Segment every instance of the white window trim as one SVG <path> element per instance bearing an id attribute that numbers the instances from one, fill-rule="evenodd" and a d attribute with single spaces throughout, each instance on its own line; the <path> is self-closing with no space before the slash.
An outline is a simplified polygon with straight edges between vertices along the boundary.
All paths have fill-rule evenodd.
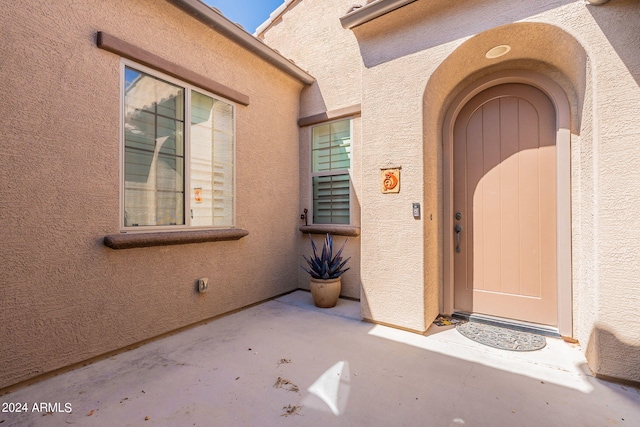
<path id="1" fill-rule="evenodd" d="M 337 119 L 315 124 L 310 126 L 309 143 L 309 179 L 308 177 L 309 204 L 307 208 L 311 218 L 310 225 L 319 226 L 342 227 L 353 227 L 354 219 L 353 207 L 355 195 L 354 194 L 353 177 L 352 173 L 354 153 L 354 139 L 353 135 L 354 123 L 354 117 L 342 117 Z M 313 128 L 320 126 L 338 122 L 349 120 L 350 132 L 350 146 L 351 150 L 350 165 L 349 169 L 340 169 L 323 172 L 313 172 Z M 349 174 L 349 224 L 321 223 L 316 223 L 313 206 L 314 202 L 313 197 L 313 177 L 320 176 L 325 176 Z"/>
<path id="2" fill-rule="evenodd" d="M 237 188 L 236 184 L 237 168 L 236 119 L 237 107 L 236 103 L 225 98 L 221 97 L 201 88 L 175 78 L 156 70 L 125 58 L 121 58 L 119 72 L 120 89 L 119 104 L 119 169 L 119 228 L 121 233 L 168 232 L 203 230 L 230 229 L 236 227 L 236 210 Z M 184 135 L 184 169 L 184 210 L 185 224 L 180 225 L 144 226 L 126 227 L 124 223 L 125 203 L 125 119 L 124 115 L 125 105 L 125 70 L 127 66 L 161 79 L 189 90 L 185 90 Z M 233 174 L 232 178 L 233 192 L 233 207 L 232 224 L 224 226 L 191 226 L 191 189 L 188 185 L 190 181 L 190 172 L 191 146 L 191 90 L 195 90 L 200 93 L 229 104 L 233 109 Z"/>

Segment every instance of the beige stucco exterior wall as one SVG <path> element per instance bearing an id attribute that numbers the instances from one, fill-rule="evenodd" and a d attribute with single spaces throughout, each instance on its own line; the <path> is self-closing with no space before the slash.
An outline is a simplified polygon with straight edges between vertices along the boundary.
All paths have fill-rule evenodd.
<path id="1" fill-rule="evenodd" d="M 287 58 L 291 58 L 297 65 L 311 73 L 316 80 L 314 84 L 304 89 L 300 104 L 300 116 L 304 117 L 360 103 L 361 69 L 357 41 L 352 32 L 342 28 L 339 19 L 353 6 L 353 2 L 346 0 L 297 0 L 289 7 L 288 11 L 277 20 L 262 34 L 256 35 L 267 44 L 274 47 Z"/>
<path id="2" fill-rule="evenodd" d="M 19 0 L 3 3 L 0 23 L 1 34 L 0 103 L 4 141 L 0 148 L 0 225 L 3 235 L 0 256 L 0 388 L 79 362 L 265 299 L 297 288 L 298 182 L 288 178 L 298 176 L 298 102 L 301 84 L 166 2 L 153 0 L 88 2 L 80 1 L 31 2 Z M 119 232 L 119 195 L 120 57 L 96 47 L 96 31 L 103 31 L 250 96 L 250 106 L 237 105 L 236 226 L 250 232 L 241 240 L 114 251 L 102 245 L 103 236 Z M 210 281 L 208 293 L 196 293 L 196 279 L 207 276 Z"/>
<path id="3" fill-rule="evenodd" d="M 583 344 L 591 369 L 601 375 L 640 381 L 640 291 L 638 255 L 640 248 L 640 179 L 637 165 L 640 158 L 640 4 L 633 0 L 614 0 L 603 6 L 591 6 L 577 0 L 542 2 L 471 0 L 461 5 L 444 1 L 418 1 L 352 30 L 342 29 L 338 20 L 354 3 L 347 0 L 300 0 L 263 35 L 266 42 L 318 78 L 298 99 L 302 85 L 167 3 L 149 0 L 90 3 L 68 0 L 33 7 L 25 0 L 3 5 L 0 79 L 4 84 L 0 97 L 6 141 L 0 148 L 0 222 L 4 239 L 0 255 L 0 388 L 123 347 L 299 287 L 308 287 L 307 276 L 299 267 L 310 245 L 298 229 L 302 209 L 310 207 L 309 161 L 310 127 L 297 128 L 296 119 L 361 103 L 362 115 L 354 119 L 352 174 L 354 211 L 352 224 L 363 228 L 360 238 L 350 238 L 346 256 L 352 256 L 351 269 L 344 277 L 342 295 L 361 298 L 363 318 L 421 332 L 427 329 L 436 314 L 444 311 L 442 121 L 454 97 L 476 80 L 494 72 L 516 69 L 534 70 L 555 80 L 566 92 L 571 111 L 572 335 Z M 237 161 L 236 224 L 251 234 L 238 241 L 112 251 L 102 244 L 103 235 L 118 233 L 119 165 L 119 57 L 95 47 L 95 32 L 102 30 L 249 95 L 252 104 L 237 107 Z M 379 193 L 379 168 L 402 166 L 401 192 L 394 196 Z M 487 49 L 505 41 L 514 47 L 509 55 L 490 63 L 483 58 Z M 208 294 L 196 294 L 195 279 L 207 276 L 211 282 Z M 411 203 L 421 202 L 422 217 L 413 219 Z M 281 177 L 301 176 L 299 181 L 274 178 L 274 173 Z"/>
<path id="4" fill-rule="evenodd" d="M 327 46 L 343 46 L 350 36 L 336 21 L 348 9 L 352 2 L 304 0 L 284 16 L 283 21 L 265 34 L 265 40 L 317 76 L 319 94 L 303 93 L 302 108 L 320 99 L 331 100 L 330 106 L 362 103 L 360 158 L 362 169 L 359 199 L 362 211 L 361 272 L 363 317 L 418 331 L 426 329 L 437 312 L 444 312 L 442 130 L 444 117 L 455 96 L 475 81 L 495 72 L 515 69 L 533 71 L 552 78 L 565 92 L 571 111 L 571 303 L 572 335 L 582 343 L 592 370 L 601 375 L 640 381 L 640 321 L 635 314 L 640 301 L 639 254 L 640 190 L 637 177 L 640 95 L 640 5 L 632 0 L 615 0 L 603 6 L 589 5 L 582 1 L 516 2 L 505 0 L 472 0 L 459 4 L 443 1 L 418 1 L 352 29 L 359 49 L 337 47 L 326 53 Z M 402 191 L 397 196 L 380 195 L 378 180 L 380 167 L 402 166 Z M 334 81 L 351 72 L 356 63 L 361 67 L 360 92 Z M 504 42 L 513 46 L 510 54 L 491 62 L 483 56 L 488 49 Z M 313 48 L 314 29 L 303 16 L 323 17 L 318 24 L 323 30 L 321 48 Z M 411 202 L 422 202 L 422 218 L 416 221 L 411 215 Z M 306 48 L 289 48 L 298 42 Z M 343 94 L 348 102 L 335 101 Z"/>
<path id="5" fill-rule="evenodd" d="M 585 47 L 593 62 L 592 81 L 593 146 L 586 150 L 581 170 L 593 174 L 593 181 L 584 183 L 586 188 L 581 195 L 585 203 L 576 206 L 587 225 L 593 222 L 593 230 L 583 233 L 585 251 L 589 251 L 593 258 L 582 259 L 588 282 L 576 285 L 593 299 L 595 312 L 588 313 L 589 305 L 581 303 L 582 317 L 578 335 L 586 350 L 591 369 L 601 375 L 640 381 L 640 319 L 636 311 L 640 304 L 640 265 L 637 261 L 640 253 L 640 212 L 640 173 L 637 166 L 640 161 L 640 42 L 640 3 L 632 1 L 615 1 L 601 8 L 591 8 L 585 18 L 595 30 L 583 36 Z"/>
<path id="6" fill-rule="evenodd" d="M 286 13 L 272 24 L 265 33 L 257 36 L 314 76 L 317 82 L 303 89 L 300 101 L 300 118 L 307 117 L 359 104 L 361 99 L 361 70 L 357 41 L 353 33 L 341 27 L 339 17 L 346 13 L 354 4 L 343 0 L 303 0 L 293 2 Z M 353 121 L 351 172 L 351 226 L 360 227 L 362 150 L 361 127 L 361 118 L 355 115 Z M 298 210 L 300 214 L 308 208 L 309 225 L 312 221 L 312 201 L 310 176 L 311 164 L 311 126 L 300 127 L 299 137 L 300 151 L 300 204 Z M 353 298 L 361 298 L 361 286 L 360 237 L 349 237 L 344 255 L 351 258 L 348 264 L 351 269 L 343 276 L 341 295 Z M 299 255 L 297 261 L 302 264 L 302 256 L 311 253 L 308 237 L 299 233 Z M 299 269 L 298 286 L 303 289 L 309 289 L 309 278 L 307 273 Z M 314 235 L 315 242 L 320 243 L 324 235 Z M 344 237 L 336 236 L 335 243 L 341 245 Z M 313 25 L 308 24 L 313 19 Z"/>
<path id="7" fill-rule="evenodd" d="M 334 235 L 334 252 L 338 251 L 346 238 L 347 242 L 342 255 L 344 259 L 351 258 L 346 265 L 349 269 L 342 277 L 341 284 L 341 296 L 359 299 L 361 286 L 360 277 L 360 237 L 356 236 L 347 237 Z M 300 212 L 302 213 L 304 209 L 308 209 L 308 224 L 311 224 L 313 208 L 311 175 L 311 154 L 312 126 L 305 126 L 300 128 Z M 360 203 L 359 198 L 361 183 L 361 163 L 357 157 L 359 149 L 361 124 L 360 117 L 352 117 L 352 153 L 357 153 L 352 159 L 350 178 L 351 182 L 350 208 L 351 226 L 360 227 Z M 300 234 L 299 256 L 296 261 L 301 265 L 306 265 L 302 257 L 312 255 L 312 251 L 309 236 Z M 309 289 L 310 282 L 308 273 L 301 268 L 298 272 L 298 287 L 302 289 Z M 321 234 L 310 235 L 320 251 L 326 235 Z M 304 220 L 299 223 L 304 225 Z"/>

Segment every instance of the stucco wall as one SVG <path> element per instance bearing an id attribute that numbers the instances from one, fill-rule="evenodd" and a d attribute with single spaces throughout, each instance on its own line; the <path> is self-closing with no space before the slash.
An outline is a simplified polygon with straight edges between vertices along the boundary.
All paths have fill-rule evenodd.
<path id="1" fill-rule="evenodd" d="M 361 295 L 360 268 L 360 236 L 347 237 L 336 235 L 334 239 L 334 251 L 338 251 L 346 238 L 347 242 L 342 255 L 344 259 L 351 258 L 346 265 L 349 269 L 342 277 L 341 284 L 341 296 L 359 299 Z M 311 224 L 313 208 L 311 175 L 311 156 L 312 126 L 300 127 L 300 212 L 302 213 L 304 209 L 308 209 L 308 224 Z M 360 227 L 360 203 L 359 196 L 361 192 L 361 163 L 358 157 L 361 138 L 361 119 L 355 116 L 352 120 L 352 152 L 350 180 L 351 178 L 350 213 L 353 227 Z M 305 264 L 302 257 L 312 255 L 312 250 L 308 235 L 301 234 L 299 244 L 299 256 L 297 260 L 301 266 Z M 298 287 L 302 289 L 309 289 L 309 274 L 300 268 L 298 274 Z M 312 234 L 316 247 L 320 248 L 324 241 L 325 235 L 319 234 Z M 299 222 L 303 225 L 304 221 Z"/>
<path id="2" fill-rule="evenodd" d="M 638 134 L 640 42 L 638 38 L 640 5 L 631 1 L 618 1 L 599 7 L 571 1 L 517 3 L 501 1 L 469 1 L 459 8 L 440 2 L 417 2 L 355 29 L 365 66 L 363 74 L 363 111 L 370 112 L 383 103 L 397 105 L 404 113 L 385 122 L 379 120 L 363 121 L 363 137 L 370 147 L 403 129 L 404 134 L 425 116 L 424 127 L 405 144 L 417 147 L 420 132 L 425 132 L 425 195 L 431 194 L 429 172 L 440 167 L 437 157 L 426 156 L 429 146 L 438 151 L 442 133 L 438 128 L 453 95 L 483 75 L 511 68 L 537 71 L 553 78 L 565 91 L 572 110 L 572 158 L 573 334 L 583 344 L 591 368 L 600 375 L 640 380 L 640 329 L 634 312 L 640 296 L 635 263 L 630 258 L 637 258 L 638 248 L 636 231 L 632 224 L 638 221 L 638 186 L 633 163 L 638 161 Z M 510 54 L 492 64 L 483 57 L 488 48 L 503 43 L 513 46 Z M 368 204 L 370 194 L 364 185 L 362 225 L 382 207 Z M 442 247 L 429 238 L 430 232 L 425 232 L 426 260 L 437 256 Z M 377 253 L 377 246 L 370 253 L 363 243 L 363 257 L 369 265 L 369 258 Z M 386 221 L 400 221 L 399 210 L 391 209 L 395 214 Z M 420 105 L 415 93 L 425 93 L 424 103 Z M 380 151 L 373 155 L 379 163 L 385 157 Z M 433 197 L 425 196 L 425 204 L 436 203 Z M 381 237 L 388 242 L 389 234 Z"/>
<path id="3" fill-rule="evenodd" d="M 80 1 L 31 2 L 18 0 L 4 3 L 0 20 L 1 35 L 0 104 L 4 141 L 0 146 L 0 223 L 3 239 L 0 252 L 0 388 L 286 292 L 297 287 L 298 203 L 298 174 L 298 100 L 302 84 L 241 48 L 166 2 L 153 0 L 88 2 Z M 120 57 L 96 47 L 95 32 L 104 31 L 250 96 L 250 106 L 237 106 L 236 226 L 250 231 L 242 240 L 113 251 L 102 244 L 103 236 L 119 232 L 119 113 Z M 195 280 L 207 276 L 211 282 L 206 294 L 196 293 Z"/>
<path id="4" fill-rule="evenodd" d="M 304 89 L 300 104 L 300 115 L 303 117 L 360 103 L 361 70 L 357 42 L 352 32 L 341 27 L 339 18 L 348 12 L 354 3 L 348 0 L 301 0 L 293 3 L 287 12 L 263 33 L 257 35 L 267 44 L 274 47 L 287 58 L 293 59 L 296 64 L 311 73 L 317 82 Z"/>
<path id="5" fill-rule="evenodd" d="M 328 109 L 354 102 L 362 103 L 362 140 L 358 154 L 362 167 L 360 201 L 362 211 L 361 266 L 364 317 L 414 330 L 425 330 L 437 312 L 444 310 L 442 131 L 443 119 L 454 97 L 473 82 L 492 73 L 513 69 L 535 71 L 553 79 L 565 91 L 571 110 L 571 240 L 572 335 L 580 341 L 588 357 L 590 368 L 601 375 L 640 380 L 640 324 L 636 312 L 640 298 L 638 251 L 638 229 L 640 200 L 637 175 L 640 98 L 640 5 L 634 0 L 615 0 L 603 6 L 589 5 L 582 1 L 513 2 L 506 0 L 470 0 L 459 3 L 443 1 L 417 1 L 353 29 L 358 48 L 327 48 L 344 44 L 349 37 L 336 21 L 348 10 L 351 2 L 302 0 L 285 16 L 282 22 L 266 33 L 265 40 L 319 77 L 318 93 L 304 93 L 301 105 L 313 112 L 318 99 L 331 100 Z M 381 195 L 378 186 L 379 168 L 389 166 L 402 166 L 402 190 L 398 196 Z M 504 42 L 513 46 L 509 54 L 492 62 L 483 57 L 488 49 Z M 342 79 L 357 63 L 360 67 L 360 91 L 355 85 L 345 89 Z M 423 203 L 422 219 L 417 221 L 411 217 L 411 202 Z M 318 34 L 303 16 L 323 17 Z M 314 47 L 313 37 L 321 37 L 323 47 Z M 344 95 L 345 103 L 335 101 Z M 306 47 L 292 48 L 299 42 Z"/>
<path id="6" fill-rule="evenodd" d="M 637 313 L 640 306 L 640 264 L 638 258 L 640 251 L 640 172 L 637 166 L 640 162 L 640 43 L 640 4 L 636 1 L 622 1 L 618 0 L 599 8 L 589 7 L 585 20 L 595 30 L 582 36 L 588 53 L 593 62 L 592 88 L 593 106 L 593 147 L 581 168 L 593 174 L 593 181 L 587 184 L 593 188 L 593 198 L 580 210 L 586 221 L 593 222 L 593 235 L 586 238 L 589 244 L 593 238 L 594 247 L 589 249 L 593 255 L 593 266 L 586 267 L 595 273 L 591 279 L 595 313 L 587 314 L 579 334 L 581 343 L 587 344 L 590 367 L 600 375 L 630 379 L 640 382 L 640 319 Z M 592 196 L 585 190 L 584 195 Z"/>
<path id="7" fill-rule="evenodd" d="M 292 4 L 282 18 L 275 21 L 266 32 L 258 36 L 316 78 L 315 83 L 303 89 L 300 101 L 300 118 L 359 104 L 361 100 L 361 69 L 356 38 L 352 32 L 341 28 L 339 18 L 353 6 L 352 2 L 341 0 L 302 0 Z M 362 154 L 361 145 L 361 119 L 356 116 L 353 121 L 351 172 L 352 185 L 351 206 L 352 225 L 360 227 Z M 310 173 L 311 167 L 311 126 L 300 127 L 300 214 L 306 207 L 311 224 L 312 207 Z M 343 276 L 341 295 L 354 298 L 361 298 L 360 237 L 349 237 L 344 255 L 351 258 L 349 265 L 351 269 Z M 299 261 L 302 265 L 302 256 L 311 253 L 310 244 L 306 235 L 299 235 Z M 300 268 L 297 285 L 303 289 L 309 289 L 309 276 Z M 323 236 L 315 235 L 316 242 L 321 242 Z M 343 237 L 336 237 L 336 243 L 342 244 Z"/>

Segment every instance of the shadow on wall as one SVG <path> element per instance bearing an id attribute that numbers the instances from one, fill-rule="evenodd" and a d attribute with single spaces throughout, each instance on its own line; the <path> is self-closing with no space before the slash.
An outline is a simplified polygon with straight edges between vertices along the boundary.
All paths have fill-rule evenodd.
<path id="1" fill-rule="evenodd" d="M 615 333 L 596 324 L 591 334 L 586 349 L 586 356 L 590 369 L 594 372 L 596 376 L 602 379 L 632 381 L 636 387 L 640 382 L 640 346 L 627 343 L 620 340 Z"/>
<path id="2" fill-rule="evenodd" d="M 310 85 L 308 85 L 303 88 L 300 96 L 299 117 L 300 118 L 322 113 L 327 111 L 327 106 L 323 96 L 321 88 L 317 80 L 316 80 Z"/>
<path id="3" fill-rule="evenodd" d="M 494 28 L 510 24 L 570 3 L 574 3 L 574 0 L 562 0 L 550 5 L 546 2 L 526 2 L 526 9 L 523 2 L 515 2 L 508 0 L 493 1 L 481 0 L 463 0 L 455 3 L 457 7 L 446 1 L 415 2 L 370 23 L 352 29 L 358 41 L 363 61 L 367 69 L 395 59 L 473 36 Z M 537 37 L 533 32 L 531 38 Z"/>
<path id="4" fill-rule="evenodd" d="M 640 3 L 636 0 L 614 0 L 602 7 L 592 6 L 588 6 L 587 9 L 591 14 L 597 24 L 617 54 L 628 70 L 630 75 L 635 79 L 636 84 L 640 85 L 640 36 Z M 635 24 L 631 28 L 630 24 Z"/>
<path id="5" fill-rule="evenodd" d="M 450 108 L 456 108 L 456 97 L 482 79 L 492 75 L 507 74 L 518 75 L 522 72 L 531 72 L 548 77 L 561 87 L 570 105 L 571 118 L 569 127 L 571 134 L 578 136 L 581 132 L 585 105 L 588 59 L 585 51 L 575 39 L 557 27 L 539 23 L 518 23 L 492 29 L 467 40 L 451 52 L 437 64 L 426 85 L 423 100 L 424 117 L 423 124 L 425 149 L 436 153 L 432 157 L 425 156 L 424 170 L 438 173 L 428 190 L 438 195 L 438 209 L 441 213 L 438 228 L 439 238 L 431 242 L 432 249 L 442 257 L 439 274 L 444 284 L 450 283 L 445 256 L 453 242 L 453 225 L 449 224 L 445 202 L 450 190 L 443 182 L 442 177 L 446 178 L 451 171 L 448 165 L 449 159 L 444 157 L 443 146 L 444 129 L 450 122 L 445 123 L 445 117 Z M 508 40 L 518 54 L 496 62 L 488 62 L 484 54 L 486 46 L 494 46 L 500 40 Z M 445 289 L 440 298 L 440 313 L 446 313 L 452 306 L 452 295 Z M 530 36 L 535 33 L 535 40 Z"/>

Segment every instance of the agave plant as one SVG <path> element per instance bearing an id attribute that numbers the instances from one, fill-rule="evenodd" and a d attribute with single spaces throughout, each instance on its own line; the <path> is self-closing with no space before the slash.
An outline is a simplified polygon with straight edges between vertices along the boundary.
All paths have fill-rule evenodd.
<path id="1" fill-rule="evenodd" d="M 345 246 L 348 239 L 346 239 L 339 251 L 333 257 L 333 239 L 331 235 L 327 233 L 321 255 L 319 257 L 316 246 L 310 236 L 311 244 L 313 251 L 313 256 L 303 256 L 309 267 L 300 266 L 315 279 L 334 279 L 339 277 L 350 268 L 344 268 L 350 257 L 343 261 L 341 254 Z"/>

